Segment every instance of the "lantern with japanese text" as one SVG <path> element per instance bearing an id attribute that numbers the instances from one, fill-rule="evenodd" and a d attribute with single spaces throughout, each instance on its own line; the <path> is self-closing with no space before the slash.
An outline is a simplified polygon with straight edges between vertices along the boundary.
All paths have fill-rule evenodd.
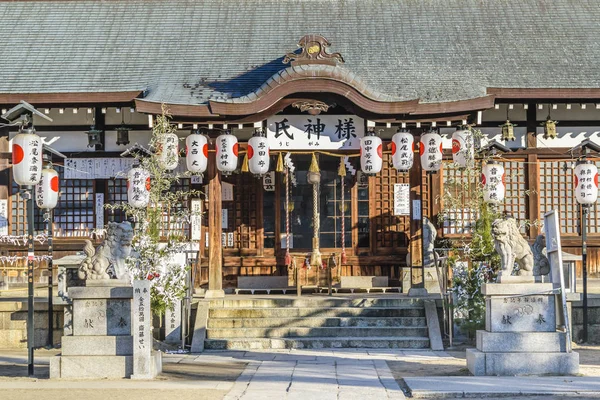
<path id="1" fill-rule="evenodd" d="M 574 171 L 575 179 L 575 191 L 576 199 L 579 204 L 586 205 L 594 204 L 597 200 L 598 196 L 598 169 L 594 162 L 586 161 L 582 161 L 577 164 Z"/>
<path id="2" fill-rule="evenodd" d="M 39 208 L 48 210 L 56 207 L 58 201 L 59 183 L 59 177 L 57 171 L 50 166 L 48 166 L 41 171 L 41 178 L 35 189 L 36 203 Z"/>
<path id="3" fill-rule="evenodd" d="M 360 159 L 361 169 L 364 174 L 371 175 L 377 174 L 381 171 L 383 162 L 382 159 L 382 152 L 383 150 L 381 138 L 375 135 L 374 131 L 370 131 L 366 136 L 360 139 Z"/>
<path id="4" fill-rule="evenodd" d="M 178 167 L 179 159 L 179 140 L 178 136 L 174 133 L 166 133 L 159 138 L 158 147 L 158 160 L 160 167 L 166 170 L 173 170 Z"/>
<path id="5" fill-rule="evenodd" d="M 135 208 L 142 208 L 147 206 L 150 199 L 150 176 L 149 172 L 138 166 L 134 166 L 128 173 L 127 189 L 128 201 L 129 205 Z"/>
<path id="6" fill-rule="evenodd" d="M 206 136 L 196 133 L 191 133 L 186 139 L 186 162 L 188 171 L 195 173 L 203 173 L 206 171 L 208 163 L 208 140 Z"/>
<path id="7" fill-rule="evenodd" d="M 12 151 L 13 177 L 16 183 L 21 186 L 32 186 L 37 184 L 41 180 L 42 162 L 42 158 L 43 144 L 41 138 L 31 130 L 25 133 L 19 133 L 13 138 Z"/>
<path id="8" fill-rule="evenodd" d="M 247 152 L 248 156 L 248 163 L 249 171 L 253 174 L 261 176 L 267 173 L 270 165 L 269 150 L 269 146 L 267 138 L 262 135 L 261 131 L 257 130 L 254 136 L 249 139 Z"/>
<path id="9" fill-rule="evenodd" d="M 422 135 L 420 140 L 419 147 L 420 156 L 422 169 L 428 172 L 436 172 L 441 168 L 442 162 L 442 137 L 436 132 L 431 131 Z"/>
<path id="10" fill-rule="evenodd" d="M 505 195 L 505 171 L 503 165 L 494 161 L 490 161 L 482 167 L 482 171 L 481 182 L 483 186 L 483 199 L 486 203 L 497 204 L 501 203 L 504 199 Z"/>
<path id="11" fill-rule="evenodd" d="M 452 135 L 452 150 L 453 160 L 456 165 L 462 168 L 468 167 L 472 165 L 474 158 L 474 149 L 472 132 L 467 129 L 457 129 Z"/>
<path id="12" fill-rule="evenodd" d="M 412 168 L 414 159 L 414 138 L 412 134 L 405 130 L 400 130 L 392 138 L 392 160 L 394 168 L 401 171 L 407 171 Z"/>
<path id="13" fill-rule="evenodd" d="M 216 145 L 216 163 L 217 169 L 225 175 L 229 175 L 236 170 L 238 162 L 238 142 L 237 137 L 233 135 L 227 130 L 226 133 L 222 134 L 217 138 Z"/>

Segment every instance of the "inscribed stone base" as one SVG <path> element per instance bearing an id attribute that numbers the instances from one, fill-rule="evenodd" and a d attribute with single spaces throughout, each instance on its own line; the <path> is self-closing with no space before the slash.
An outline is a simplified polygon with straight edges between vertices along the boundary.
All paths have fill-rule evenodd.
<path id="1" fill-rule="evenodd" d="M 549 352 L 543 353 L 505 353 L 499 352 L 484 353 L 476 349 L 467 349 L 466 355 L 468 368 L 471 373 L 476 376 L 503 376 L 526 375 L 573 375 L 579 373 L 579 354 L 575 352 L 567 353 L 553 353 Z"/>
<path id="2" fill-rule="evenodd" d="M 132 374 L 129 379 L 136 380 L 144 380 L 153 379 L 162 372 L 162 352 L 152 352 L 150 359 L 150 372 L 147 374 Z"/>
<path id="3" fill-rule="evenodd" d="M 122 356 L 129 355 L 133 355 L 133 338 L 130 334 L 126 336 L 64 336 L 62 342 L 62 356 L 72 356 L 85 355 L 92 356 L 117 355 Z"/>
<path id="4" fill-rule="evenodd" d="M 133 369 L 133 356 L 62 356 L 51 359 L 50 366 L 50 379 L 55 379 L 59 378 L 66 379 L 76 379 L 91 378 L 96 379 L 119 378 L 127 378 L 131 376 Z"/>
<path id="5" fill-rule="evenodd" d="M 532 274 L 532 276 L 522 276 L 500 275 L 498 278 L 498 282 L 503 284 L 508 283 L 535 283 L 535 278 Z"/>
<path id="6" fill-rule="evenodd" d="M 562 332 L 489 332 L 479 329 L 476 333 L 476 347 L 479 351 L 486 352 L 566 352 L 566 333 Z"/>

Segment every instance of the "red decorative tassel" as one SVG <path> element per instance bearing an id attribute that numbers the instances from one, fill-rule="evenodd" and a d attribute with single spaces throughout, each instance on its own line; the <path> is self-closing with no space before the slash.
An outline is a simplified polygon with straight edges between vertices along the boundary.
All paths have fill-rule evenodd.
<path id="1" fill-rule="evenodd" d="M 347 262 L 347 257 L 344 249 L 341 254 L 341 264 L 346 264 Z"/>
<path id="2" fill-rule="evenodd" d="M 285 260 L 284 262 L 286 266 L 289 266 L 291 263 L 291 256 L 288 249 L 287 251 L 286 249 Z"/>

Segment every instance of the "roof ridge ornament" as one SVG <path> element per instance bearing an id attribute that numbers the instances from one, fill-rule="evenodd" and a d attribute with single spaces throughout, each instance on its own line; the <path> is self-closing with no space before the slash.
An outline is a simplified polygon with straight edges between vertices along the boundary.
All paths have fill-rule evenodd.
<path id="1" fill-rule="evenodd" d="M 311 34 L 303 36 L 299 41 L 298 46 L 302 49 L 299 54 L 295 52 L 287 53 L 283 59 L 283 63 L 286 64 L 291 62 L 292 66 L 306 64 L 324 64 L 336 66 L 339 63 L 344 63 L 345 61 L 340 53 L 326 53 L 326 50 L 331 44 L 326 38 L 320 35 Z"/>

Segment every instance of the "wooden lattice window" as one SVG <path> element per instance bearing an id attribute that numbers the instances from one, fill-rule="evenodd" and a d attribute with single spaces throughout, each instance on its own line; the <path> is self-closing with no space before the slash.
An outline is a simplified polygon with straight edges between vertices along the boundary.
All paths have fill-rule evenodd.
<path id="1" fill-rule="evenodd" d="M 401 183 L 409 183 L 409 174 L 405 173 L 401 173 L 392 167 L 391 154 L 385 153 L 383 156 L 383 167 L 380 173 L 376 175 L 372 178 L 374 191 L 370 195 L 370 204 L 371 208 L 374 213 L 372 217 L 374 221 L 374 231 L 377 247 L 381 248 L 404 247 L 408 245 L 408 240 L 410 236 L 410 216 L 394 216 L 394 184 Z M 423 184 L 423 191 L 424 189 L 422 208 L 424 215 L 427 216 L 427 210 L 429 209 L 428 192 L 429 184 Z M 425 172 L 422 177 L 426 179 Z"/>
<path id="2" fill-rule="evenodd" d="M 10 230 L 12 235 L 17 235 L 21 236 L 27 234 L 27 220 L 26 203 L 18 193 L 19 191 L 19 187 L 13 180 L 12 184 L 10 200 L 11 208 L 11 213 L 10 222 L 11 220 Z M 35 234 L 43 233 L 46 229 L 46 224 L 44 221 L 44 212 L 41 210 L 34 204 L 34 230 Z"/>
<path id="3" fill-rule="evenodd" d="M 227 207 L 230 219 L 227 232 L 234 232 L 234 247 L 241 249 L 257 249 L 257 236 L 256 232 L 257 222 L 257 191 L 262 189 L 260 182 L 247 174 L 237 174 L 234 179 L 235 182 L 233 190 L 235 202 L 228 202 Z M 274 214 L 274 208 L 270 211 Z"/>
<path id="4" fill-rule="evenodd" d="M 181 200 L 176 204 L 170 207 L 163 205 L 162 223 L 161 236 L 166 238 L 171 235 L 189 237 L 190 229 L 189 219 L 180 217 L 189 209 L 189 201 L 185 200 Z M 189 192 L 191 187 L 191 183 L 189 178 L 182 178 L 171 184 L 170 191 L 174 193 L 177 192 Z"/>
<path id="5" fill-rule="evenodd" d="M 505 171 L 505 198 L 501 209 L 521 222 L 521 232 L 526 234 L 526 226 L 523 222 L 526 218 L 526 204 L 527 200 L 526 187 L 525 163 L 520 160 L 505 160 L 503 164 Z M 463 204 L 474 204 L 466 196 L 475 192 L 474 185 L 479 185 L 480 177 L 473 174 L 469 175 L 466 171 L 457 167 L 450 161 L 445 161 L 443 165 L 443 188 L 444 196 L 450 196 Z M 455 208 L 450 207 L 445 210 L 445 218 L 443 226 L 444 235 L 470 235 L 475 227 L 475 223 L 478 217 L 478 210 L 469 207 Z M 468 179 L 473 189 L 464 190 Z"/>
<path id="6" fill-rule="evenodd" d="M 107 180 L 106 203 L 114 205 L 121 204 L 127 202 L 127 179 L 111 179 Z M 105 216 L 107 221 L 114 222 L 121 222 L 126 220 L 125 214 L 124 210 L 116 209 L 118 210 L 108 209 L 107 208 Z"/>
<path id="7" fill-rule="evenodd" d="M 357 223 L 358 233 L 358 248 L 370 248 L 370 218 L 369 203 L 370 205 L 369 196 L 369 185 L 368 178 L 359 172 L 357 176 L 357 209 L 358 219 Z"/>
<path id="8" fill-rule="evenodd" d="M 540 211 L 542 215 L 554 209 L 558 211 L 560 219 L 561 229 L 562 233 L 577 235 L 579 229 L 580 215 L 579 206 L 575 198 L 573 173 L 570 161 L 562 161 L 556 160 L 548 161 L 544 160 L 539 162 L 540 174 Z M 597 206 L 595 204 L 590 210 L 590 217 L 588 221 L 588 233 L 596 233 L 600 232 L 598 218 Z"/>
<path id="9" fill-rule="evenodd" d="M 89 237 L 95 226 L 94 197 L 95 189 L 95 184 L 94 180 L 86 179 L 61 179 L 61 183 L 59 195 L 59 200 L 57 206 L 54 210 L 54 228 L 55 236 L 60 237 Z"/>

